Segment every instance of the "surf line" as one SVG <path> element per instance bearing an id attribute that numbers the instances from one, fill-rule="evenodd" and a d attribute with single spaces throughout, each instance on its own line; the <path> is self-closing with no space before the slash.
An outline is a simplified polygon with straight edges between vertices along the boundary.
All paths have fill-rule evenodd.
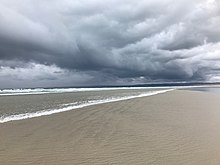
<path id="1" fill-rule="evenodd" d="M 63 108 L 48 110 L 44 110 L 30 113 L 16 114 L 18 115 L 2 116 L 0 118 L 0 123 L 5 123 L 5 122 L 21 120 L 38 117 L 43 116 L 45 116 L 57 113 L 68 111 L 81 108 L 90 106 L 95 105 L 107 103 L 121 101 L 126 100 L 143 97 L 151 96 L 164 93 L 175 90 L 176 89 L 166 89 L 168 90 L 151 91 L 137 95 L 132 95 L 130 96 L 113 98 L 100 100 L 93 100 L 89 101 L 86 103 L 81 103 L 83 104 L 68 106 Z"/>

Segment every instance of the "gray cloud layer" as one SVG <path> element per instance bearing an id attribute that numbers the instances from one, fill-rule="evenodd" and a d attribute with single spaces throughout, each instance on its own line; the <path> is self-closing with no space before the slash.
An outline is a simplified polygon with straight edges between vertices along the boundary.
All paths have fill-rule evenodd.
<path id="1" fill-rule="evenodd" d="M 16 86 L 20 84 L 32 86 L 69 85 L 114 84 L 135 83 L 158 81 L 220 81 L 220 31 L 218 30 L 220 26 L 220 2 L 213 0 L 181 0 L 177 1 L 171 0 L 166 0 L 162 1 L 156 0 L 142 0 L 138 1 L 128 0 L 123 0 L 119 1 L 113 0 L 77 0 L 73 1 L 69 0 L 46 0 L 42 1 L 36 0 L 0 0 L 0 87 Z"/>

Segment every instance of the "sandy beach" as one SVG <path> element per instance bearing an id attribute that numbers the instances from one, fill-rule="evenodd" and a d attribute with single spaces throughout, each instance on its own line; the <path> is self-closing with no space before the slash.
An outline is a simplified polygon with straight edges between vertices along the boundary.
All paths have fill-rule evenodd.
<path id="1" fill-rule="evenodd" d="M 60 165 L 63 164 L 102 165 L 106 164 L 143 165 L 216 165 L 220 165 L 220 95 L 196 91 L 178 90 L 152 96 L 116 102 L 97 105 L 87 107 L 66 112 L 35 118 L 4 123 L 0 124 L 0 165 L 49 164 L 47 165 L 56 164 Z"/>

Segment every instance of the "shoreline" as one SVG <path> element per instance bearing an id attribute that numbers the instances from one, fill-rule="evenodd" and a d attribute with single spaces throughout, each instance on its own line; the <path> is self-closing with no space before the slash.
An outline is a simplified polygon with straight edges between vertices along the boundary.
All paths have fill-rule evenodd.
<path id="1" fill-rule="evenodd" d="M 203 165 L 220 163 L 220 113 L 219 109 L 220 105 L 220 95 L 196 91 L 180 90 L 175 90 L 162 94 L 109 103 L 94 105 L 82 108 L 79 110 L 62 112 L 55 114 L 41 117 L 9 122 L 0 124 L 0 164 L 101 164 L 172 164 L 198 164 Z"/>
<path id="2" fill-rule="evenodd" d="M 90 106 L 115 102 L 127 100 L 144 97 L 149 97 L 155 95 L 164 93 L 175 90 L 176 89 L 165 89 L 167 90 L 152 91 L 144 93 L 138 95 L 134 95 L 122 97 L 109 99 L 101 100 L 95 100 L 82 104 L 71 106 L 66 107 L 64 108 L 49 110 L 45 110 L 28 113 L 25 113 L 14 115 L 2 117 L 0 117 L 0 124 L 2 123 L 6 123 L 6 122 L 22 120 L 39 117 L 44 116 L 46 116 L 58 113 L 79 109 Z"/>

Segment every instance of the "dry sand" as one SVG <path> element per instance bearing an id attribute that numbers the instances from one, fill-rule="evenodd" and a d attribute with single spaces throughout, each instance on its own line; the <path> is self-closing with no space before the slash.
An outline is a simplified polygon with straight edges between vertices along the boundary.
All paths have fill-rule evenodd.
<path id="1" fill-rule="evenodd" d="M 133 165 L 137 164 L 150 165 L 220 165 L 220 95 L 200 92 L 183 91 L 174 91 L 158 95 L 111 103 L 93 106 L 67 112 L 36 118 L 0 124 L 0 165 L 39 164 L 74 164 L 91 165 L 116 164 Z"/>

